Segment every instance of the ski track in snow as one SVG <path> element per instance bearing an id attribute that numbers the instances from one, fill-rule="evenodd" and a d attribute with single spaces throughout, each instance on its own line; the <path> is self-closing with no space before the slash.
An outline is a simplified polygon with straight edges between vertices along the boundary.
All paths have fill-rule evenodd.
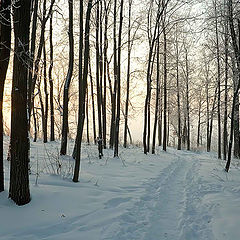
<path id="1" fill-rule="evenodd" d="M 213 239 L 211 230 L 208 226 L 211 220 L 204 208 L 198 209 L 197 206 L 200 200 L 198 197 L 199 182 L 193 181 L 196 177 L 197 173 L 198 160 L 192 159 L 190 154 L 186 154 L 186 159 L 181 159 L 176 155 L 177 159 L 169 164 L 161 173 L 157 178 L 153 179 L 146 184 L 146 192 L 135 205 L 115 220 L 111 225 L 104 228 L 101 240 L 120 240 L 124 239 L 139 240 L 162 240 L 169 239 L 173 240 L 202 239 Z"/>

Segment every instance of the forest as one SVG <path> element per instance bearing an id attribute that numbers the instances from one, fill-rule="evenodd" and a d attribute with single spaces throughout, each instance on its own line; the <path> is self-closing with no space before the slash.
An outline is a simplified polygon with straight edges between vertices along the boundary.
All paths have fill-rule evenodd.
<path id="1" fill-rule="evenodd" d="M 129 212 L 117 217 L 118 230 L 115 236 L 106 214 L 106 219 L 92 227 L 105 226 L 107 233 L 90 233 L 84 229 L 82 235 L 89 239 L 225 239 L 229 229 L 222 233 L 221 222 L 213 222 L 215 212 L 207 221 L 217 223 L 212 234 L 202 219 L 210 217 L 199 209 L 207 207 L 204 196 L 215 206 L 217 197 L 209 197 L 207 191 L 221 197 L 223 205 L 228 199 L 222 199 L 221 190 L 231 189 L 232 199 L 239 200 L 240 133 L 239 108 L 240 66 L 240 2 L 236 0 L 82 0 L 0 0 L 0 208 L 7 206 L 10 201 L 19 206 L 36 204 L 34 198 L 43 194 L 34 188 L 43 184 L 50 193 L 48 186 L 57 184 L 53 192 L 64 194 L 57 187 L 68 187 L 69 196 L 75 197 L 73 191 L 80 191 L 77 197 L 81 198 L 81 184 L 94 183 L 82 193 L 91 198 L 92 187 L 100 189 L 99 181 L 103 178 L 109 179 L 109 189 L 115 187 L 114 175 L 119 178 L 119 184 L 130 184 L 131 176 L 141 185 L 143 180 L 148 182 L 139 204 L 132 207 L 126 206 Z M 135 190 L 128 191 L 128 198 L 123 194 L 109 199 L 103 194 L 101 199 L 108 207 L 122 205 L 132 199 L 131 192 L 138 199 L 137 184 Z M 61 225 L 52 236 L 50 228 L 42 235 L 35 231 L 35 238 L 27 230 L 21 233 L 22 239 L 55 239 L 60 233 Z M 191 210 L 176 216 L 176 211 L 180 206 L 177 200 L 184 190 L 186 208 L 196 209 L 194 219 L 190 219 Z M 144 202 L 148 192 L 152 196 L 160 217 Z M 77 239 L 78 234 L 71 229 L 71 235 L 60 235 L 60 239 Z M 240 232 L 235 228 L 229 240 L 239 239 Z M 139 221 L 132 226 L 129 217 L 134 213 Z M 190 194 L 203 200 L 201 208 L 197 204 L 197 200 L 192 197 L 192 206 Z M 162 224 L 167 230 L 158 232 L 156 223 Z M 156 198 L 155 194 L 163 185 L 166 189 Z M 140 232 L 145 223 L 152 231 Z M 18 239 L 6 233 L 1 239 Z M 178 225 L 174 225 L 170 218 L 180 218 Z M 181 225 L 181 237 L 174 229 Z M 162 223 L 164 214 L 168 216 L 167 223 Z M 190 230 L 186 227 L 192 222 L 196 224 Z M 198 222 L 203 229 L 202 233 L 196 226 Z M 164 208 L 160 204 L 166 206 L 166 213 L 159 210 Z M 133 228 L 121 227 L 126 223 Z M 65 213 L 61 213 L 61 218 L 66 218 Z M 203 191 L 197 195 L 197 188 Z M 111 168 L 102 170 L 111 164 Z"/>

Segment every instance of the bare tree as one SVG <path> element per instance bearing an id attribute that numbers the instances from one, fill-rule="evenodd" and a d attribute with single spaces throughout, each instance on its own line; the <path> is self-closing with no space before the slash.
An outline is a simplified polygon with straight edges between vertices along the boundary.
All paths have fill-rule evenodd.
<path id="1" fill-rule="evenodd" d="M 89 40 L 90 26 L 90 22 L 92 6 L 92 0 L 88 0 L 88 4 L 86 16 L 85 30 L 84 51 L 84 63 L 83 74 L 79 81 L 80 86 L 79 99 L 80 104 L 79 107 L 78 124 L 77 135 L 75 143 L 75 150 L 76 148 L 75 157 L 75 166 L 74 171 L 73 182 L 78 182 L 79 176 L 80 164 L 81 150 L 82 136 L 84 123 L 85 115 L 85 103 L 86 93 L 87 83 L 89 60 Z M 82 9 L 80 4 L 80 19 L 81 19 L 83 8 Z"/>
<path id="2" fill-rule="evenodd" d="M 114 153 L 114 157 L 118 156 L 119 135 L 120 121 L 120 113 L 121 95 L 121 49 L 122 33 L 123 15 L 123 8 L 124 0 L 121 0 L 120 7 L 120 21 L 119 25 L 118 42 L 118 50 L 117 69 L 117 109 L 116 119 L 115 132 L 115 144 Z"/>
<path id="3" fill-rule="evenodd" d="M 10 55 L 11 39 L 11 16 L 10 12 L 11 6 L 11 0 L 0 1 L 0 56 L 0 192 L 4 190 L 4 181 L 3 160 L 3 113 L 2 109 L 3 105 L 3 98 L 4 86 L 8 67 Z"/>
<path id="4" fill-rule="evenodd" d="M 28 120 L 27 117 L 27 76 L 28 72 L 27 68 L 27 64 L 29 60 L 29 44 L 30 12 L 31 0 L 18 0 L 13 6 L 14 36 L 15 36 L 14 55 L 13 75 L 12 90 L 11 132 L 11 155 L 10 178 L 10 182 L 9 197 L 18 205 L 22 205 L 26 204 L 30 201 L 29 178 L 28 172 L 29 156 Z"/>
<path id="5" fill-rule="evenodd" d="M 68 125 L 68 113 L 69 93 L 69 89 L 71 81 L 73 71 L 74 57 L 74 47 L 73 28 L 73 0 L 68 0 L 69 10 L 69 58 L 69 62 L 68 71 L 64 87 L 63 106 L 63 114 L 62 131 L 61 148 L 60 152 L 61 156 L 66 154 L 67 146 Z"/>

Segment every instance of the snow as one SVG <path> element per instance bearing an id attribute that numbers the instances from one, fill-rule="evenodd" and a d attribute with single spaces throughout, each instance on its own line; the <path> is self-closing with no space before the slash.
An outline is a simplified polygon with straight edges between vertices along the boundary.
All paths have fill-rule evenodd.
<path id="1" fill-rule="evenodd" d="M 31 143 L 31 169 L 30 182 L 32 201 L 27 205 L 18 207 L 9 199 L 7 190 L 0 194 L 0 240 L 20 239 L 29 240 L 42 239 L 55 240 L 73 240 L 77 239 L 92 240 L 188 240 L 240 240 L 240 230 L 239 226 L 240 218 L 240 174 L 238 162 L 234 162 L 228 174 L 223 170 L 225 162 L 217 159 L 215 153 L 179 151 L 169 148 L 166 153 L 157 148 L 157 155 L 144 155 L 141 149 L 134 147 L 125 150 L 121 149 L 119 158 L 112 158 L 113 152 L 105 149 L 103 159 L 98 159 L 97 146 L 90 146 L 84 145 L 80 179 L 80 183 L 72 183 L 71 178 L 74 162 L 70 156 L 60 157 L 58 153 L 59 143 L 48 143 L 44 145 L 40 142 Z M 9 164 L 6 160 L 5 165 L 6 189 L 8 189 L 9 179 Z M 68 150 L 70 154 L 73 143 Z M 5 150 L 7 150 L 7 142 L 5 142 Z"/>

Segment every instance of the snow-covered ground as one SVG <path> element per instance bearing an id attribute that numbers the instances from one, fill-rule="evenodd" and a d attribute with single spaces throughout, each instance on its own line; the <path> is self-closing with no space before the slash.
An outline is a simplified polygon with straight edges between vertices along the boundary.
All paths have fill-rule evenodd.
<path id="1" fill-rule="evenodd" d="M 12 239 L 25 240 L 45 239 L 52 240 L 139 240 L 199 240 L 240 240 L 240 170 L 236 161 L 228 174 L 224 172 L 224 162 L 217 159 L 215 154 L 198 153 L 169 149 L 166 153 L 160 150 L 156 155 L 144 155 L 141 149 L 132 147 L 126 150 L 121 149 L 120 158 L 112 158 L 112 151 L 106 149 L 103 160 L 97 159 L 97 147 L 84 145 L 80 179 L 80 183 L 72 183 L 71 176 L 74 161 L 69 157 L 59 157 L 58 153 L 59 143 L 48 143 L 44 145 L 39 142 L 31 145 L 31 173 L 30 180 L 32 200 L 30 204 L 19 207 L 9 200 L 7 190 L 0 194 L 0 240 L 8 240 Z M 9 164 L 5 162 L 6 189 L 8 189 L 9 175 Z"/>

